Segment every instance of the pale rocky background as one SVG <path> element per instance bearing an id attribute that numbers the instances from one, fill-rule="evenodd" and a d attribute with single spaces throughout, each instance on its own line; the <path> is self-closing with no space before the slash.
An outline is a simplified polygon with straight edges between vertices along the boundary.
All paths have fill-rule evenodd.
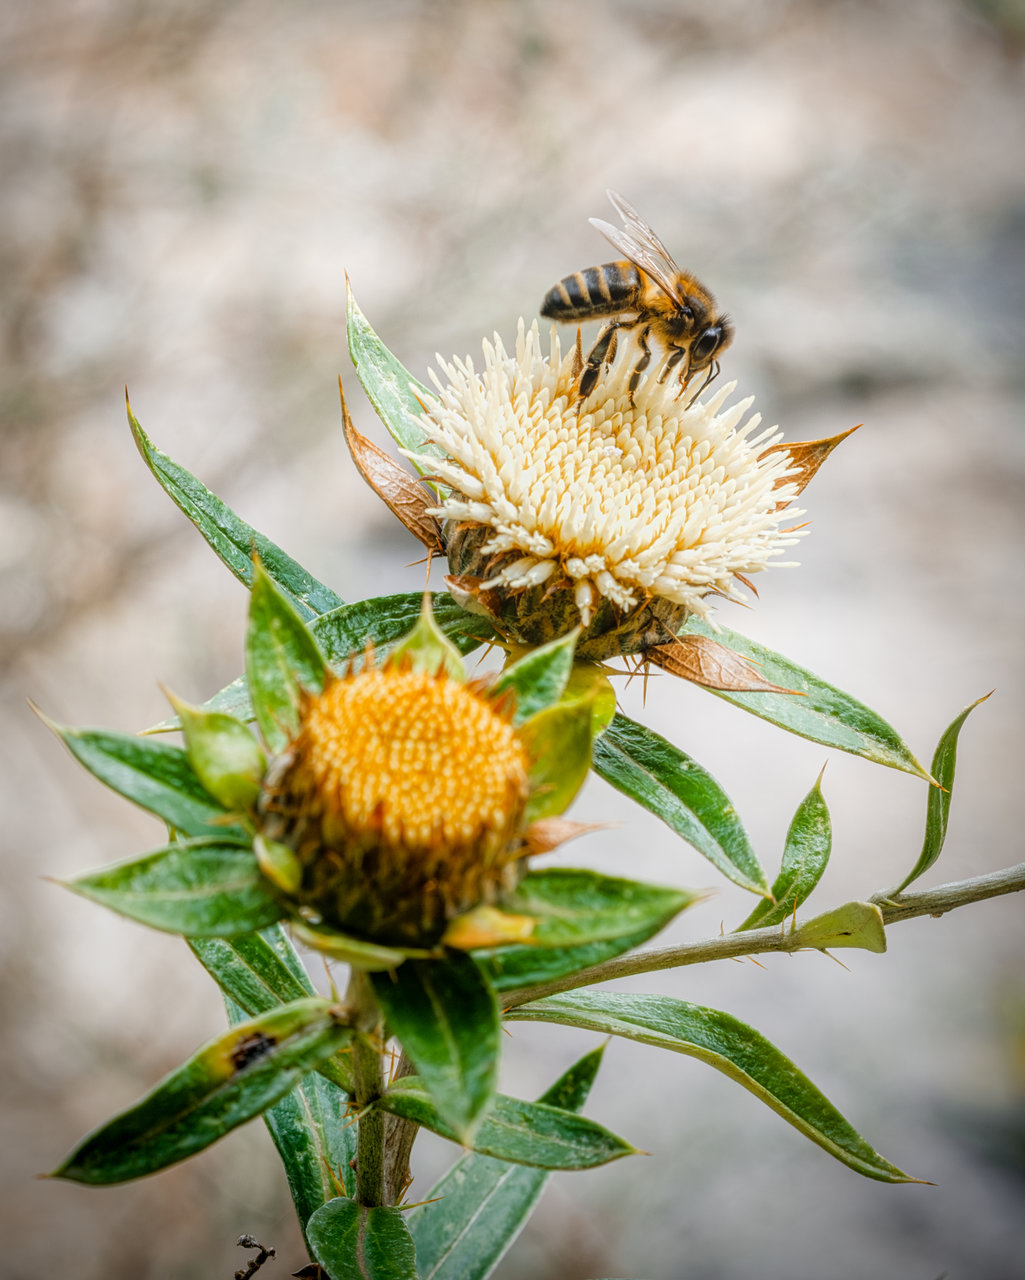
<path id="1" fill-rule="evenodd" d="M 339 434 L 335 376 L 345 377 L 359 426 L 376 431 L 344 354 L 344 272 L 376 327 L 414 372 L 528 316 L 557 277 L 608 256 L 587 215 L 609 216 L 604 187 L 621 189 L 731 310 L 739 333 L 727 369 L 791 437 L 815 437 L 865 422 L 809 490 L 801 569 L 765 574 L 756 610 L 725 619 L 854 692 L 889 718 L 924 758 L 959 708 L 995 687 L 965 728 L 947 852 L 927 883 L 983 872 L 1021 859 L 1023 340 L 1025 291 L 1025 10 L 1020 0 L 888 2 L 481 0 L 266 3 L 259 0 L 38 0 L 4 7 L 0 114 L 3 464 L 0 485 L 4 822 L 0 1271 L 5 1280 L 227 1280 L 245 1260 L 233 1240 L 247 1230 L 280 1250 L 260 1278 L 286 1277 L 303 1259 L 274 1153 L 258 1122 L 188 1164 L 136 1185 L 102 1191 L 38 1181 L 85 1131 L 134 1099 L 222 1024 L 217 992 L 178 941 L 124 922 L 46 882 L 159 844 L 159 826 L 88 780 L 25 708 L 26 695 L 62 721 L 134 730 L 164 715 L 157 680 L 200 700 L 238 673 L 247 598 L 142 468 L 125 426 L 122 384 L 155 440 L 348 599 L 420 585 L 417 550 L 353 473 Z M 726 1008 L 752 1022 L 797 1061 L 886 1156 L 936 1186 L 890 1187 L 859 1179 L 709 1067 L 649 1048 L 613 1043 L 587 1111 L 653 1154 L 595 1172 L 555 1176 L 536 1218 L 497 1272 L 501 1280 L 677 1280 L 1002 1280 L 1025 1275 L 1025 902 L 1009 899 L 892 929 L 888 956 L 845 952 L 846 969 L 817 954 L 692 969 L 630 984 Z M 824 906 L 891 885 L 918 855 L 925 802 L 923 783 L 785 735 L 696 689 L 660 677 L 642 711 L 637 681 L 622 704 L 701 759 L 732 795 L 771 871 L 793 810 L 822 766 L 835 826 L 834 859 L 816 899 Z M 570 847 L 566 859 L 661 882 L 712 887 L 719 878 L 687 845 L 594 780 L 575 812 L 621 824 Z M 529 1025 L 506 1042 L 505 1087 L 536 1095 L 596 1038 Z M 740 890 L 724 889 L 670 931 L 677 940 L 709 935 L 749 910 Z M 417 1146 L 418 1196 L 452 1150 L 429 1138 Z"/>

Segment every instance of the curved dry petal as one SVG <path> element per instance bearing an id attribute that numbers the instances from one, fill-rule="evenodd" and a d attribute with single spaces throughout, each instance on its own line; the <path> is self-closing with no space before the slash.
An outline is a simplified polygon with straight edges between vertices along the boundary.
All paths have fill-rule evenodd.
<path id="1" fill-rule="evenodd" d="M 366 482 L 413 535 L 433 554 L 444 554 L 441 528 L 436 518 L 430 512 L 432 498 L 419 479 L 411 475 L 392 458 L 355 428 L 348 411 L 340 378 L 339 384 L 345 439 L 355 465 Z"/>
<path id="2" fill-rule="evenodd" d="M 732 650 L 709 638 L 699 635 L 685 635 L 669 644 L 650 647 L 645 652 L 645 657 L 663 670 L 708 688 L 732 691 L 794 693 L 763 678 L 753 666 Z"/>

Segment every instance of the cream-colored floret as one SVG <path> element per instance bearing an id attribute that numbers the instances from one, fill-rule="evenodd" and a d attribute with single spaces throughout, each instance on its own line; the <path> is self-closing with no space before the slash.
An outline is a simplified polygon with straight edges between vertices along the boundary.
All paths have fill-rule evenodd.
<path id="1" fill-rule="evenodd" d="M 564 356 L 553 327 L 549 356 L 542 355 L 537 324 L 527 329 L 521 319 L 514 356 L 507 355 L 499 338 L 484 344 L 484 368 L 479 374 L 470 360 L 439 361 L 442 376 L 431 375 L 438 391 L 425 424 L 429 437 L 449 455 L 417 459 L 452 490 L 433 513 L 445 520 L 485 524 L 495 531 L 483 551 L 517 553 L 480 589 L 534 587 L 560 569 L 575 581 L 574 596 L 584 623 L 588 623 L 598 593 L 626 611 L 651 596 L 663 597 L 706 617 L 711 593 L 743 599 L 734 577 L 763 571 L 797 541 L 803 529 L 780 529 L 803 513 L 780 509 L 796 495 L 796 486 L 785 482 L 791 462 L 784 452 L 763 453 L 781 438 L 777 428 L 760 429 L 760 414 L 748 415 L 751 397 L 727 406 L 736 384 L 731 382 L 690 405 L 672 374 L 660 384 L 657 360 L 640 383 L 631 406 L 628 384 L 637 351 L 627 342 L 583 405 L 575 397 L 574 353 Z"/>

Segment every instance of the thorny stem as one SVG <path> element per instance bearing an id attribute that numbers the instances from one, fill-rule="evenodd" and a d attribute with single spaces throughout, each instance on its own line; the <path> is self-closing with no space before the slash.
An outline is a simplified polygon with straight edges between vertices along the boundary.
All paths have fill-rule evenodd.
<path id="1" fill-rule="evenodd" d="M 410 1161 L 411 1150 L 419 1129 L 416 1123 L 388 1114 L 385 1118 L 384 1141 L 384 1186 L 385 1202 L 390 1205 L 397 1204 L 411 1182 Z M 415 1068 L 404 1052 L 400 1056 L 392 1082 L 415 1073 Z"/>
<path id="2" fill-rule="evenodd" d="M 950 910 L 975 902 L 1025 889 L 1025 861 L 1014 866 L 981 876 L 942 885 L 934 889 L 892 894 L 876 894 L 871 900 L 880 906 L 886 924 L 922 915 L 940 916 Z"/>
<path id="3" fill-rule="evenodd" d="M 785 952 L 806 949 L 798 934 L 785 925 L 734 933 L 672 947 L 626 955 L 590 967 L 559 979 L 510 992 L 503 997 L 504 1008 L 511 1008 L 554 994 L 627 976 L 710 961 L 768 952 Z M 875 895 L 869 900 L 879 907 L 885 925 L 923 915 L 940 916 L 946 912 L 971 903 L 1025 889 L 1025 866 L 1024 862 L 997 872 L 920 891 Z"/>
<path id="4" fill-rule="evenodd" d="M 356 1202 L 367 1207 L 378 1207 L 384 1204 L 384 1115 L 371 1105 L 384 1093 L 380 1014 L 369 979 L 360 971 L 353 968 L 346 999 L 356 1031 L 352 1044 L 353 1100 L 359 1110 L 357 1129 L 356 1180 Z"/>
<path id="5" fill-rule="evenodd" d="M 396 1204 L 412 1181 L 408 1162 L 419 1125 L 378 1111 L 370 1105 L 386 1091 L 383 1067 L 383 1044 L 380 1009 L 365 973 L 353 969 L 346 997 L 348 1017 L 355 1029 L 352 1051 L 353 1088 L 351 1097 L 360 1113 L 357 1124 L 356 1187 L 355 1201 L 369 1207 Z M 393 1079 L 413 1074 L 415 1069 L 404 1052 L 399 1060 Z"/>

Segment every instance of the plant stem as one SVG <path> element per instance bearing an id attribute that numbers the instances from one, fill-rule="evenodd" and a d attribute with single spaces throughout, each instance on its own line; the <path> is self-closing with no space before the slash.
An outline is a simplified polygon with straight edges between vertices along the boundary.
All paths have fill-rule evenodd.
<path id="1" fill-rule="evenodd" d="M 880 906 L 886 924 L 922 915 L 940 916 L 950 910 L 989 898 L 1025 890 L 1025 862 L 996 872 L 940 886 L 934 889 L 892 894 L 876 894 L 871 900 Z"/>
<path id="2" fill-rule="evenodd" d="M 380 1014 L 372 988 L 365 974 L 353 968 L 346 999 L 356 1030 L 352 1046 L 353 1100 L 359 1110 L 357 1127 L 356 1180 L 355 1202 L 368 1207 L 378 1207 L 384 1204 L 384 1115 L 372 1105 L 384 1092 Z"/>
<path id="3" fill-rule="evenodd" d="M 788 952 L 805 949 L 798 935 L 784 925 L 734 933 L 677 946 L 617 957 L 559 979 L 511 992 L 503 996 L 503 1007 L 511 1008 L 554 994 L 627 976 L 710 961 L 768 952 Z M 885 925 L 923 915 L 938 916 L 964 905 L 1005 894 L 1025 890 L 1025 866 L 1024 862 L 1000 871 L 922 891 L 875 895 L 869 900 L 879 907 Z"/>
<path id="4" fill-rule="evenodd" d="M 412 1147 L 420 1127 L 416 1123 L 388 1114 L 385 1118 L 384 1139 L 384 1186 L 385 1202 L 390 1205 L 397 1204 L 412 1180 L 409 1166 Z M 415 1068 L 403 1051 L 392 1078 L 393 1082 L 415 1073 Z"/>

